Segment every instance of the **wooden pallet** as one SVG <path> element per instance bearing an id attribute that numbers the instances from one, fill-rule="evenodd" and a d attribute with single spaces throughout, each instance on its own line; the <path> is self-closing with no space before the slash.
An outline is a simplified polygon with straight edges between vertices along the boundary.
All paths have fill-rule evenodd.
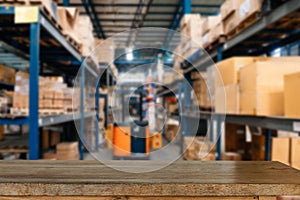
<path id="1" fill-rule="evenodd" d="M 10 114 L 13 116 L 17 117 L 21 117 L 28 116 L 29 115 L 29 111 L 28 108 L 12 108 L 14 107 L 10 108 Z"/>
<path id="2" fill-rule="evenodd" d="M 227 40 L 231 39 L 232 38 L 236 35 L 240 33 L 250 26 L 256 22 L 259 18 L 258 15 L 259 17 L 260 12 L 256 12 L 254 13 L 247 18 L 245 19 L 241 22 L 240 22 L 238 26 L 231 31 L 225 36 L 227 36 Z"/>
<path id="3" fill-rule="evenodd" d="M 28 1 L 24 0 L 0 0 L 0 4 L 15 5 L 26 5 L 26 2 Z"/>
<path id="4" fill-rule="evenodd" d="M 43 116 L 52 115 L 54 115 L 65 114 L 65 113 L 64 109 L 39 109 L 39 114 Z"/>
<path id="5" fill-rule="evenodd" d="M 226 41 L 226 37 L 225 35 L 221 35 L 212 42 L 210 44 L 206 45 L 205 50 L 210 51 L 216 49 L 220 44 L 224 44 Z"/>
<path id="6" fill-rule="evenodd" d="M 80 52 L 81 48 L 82 45 L 78 42 L 71 36 L 68 34 L 64 34 L 65 37 L 68 42 L 79 52 Z"/>

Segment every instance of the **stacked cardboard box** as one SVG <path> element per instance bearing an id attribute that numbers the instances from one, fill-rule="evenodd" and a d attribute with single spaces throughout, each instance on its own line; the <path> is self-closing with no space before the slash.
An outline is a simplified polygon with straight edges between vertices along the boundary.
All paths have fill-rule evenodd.
<path id="1" fill-rule="evenodd" d="M 0 64 L 0 81 L 2 82 L 14 84 L 15 82 L 15 69 Z"/>
<path id="2" fill-rule="evenodd" d="M 226 153 L 222 153 L 221 156 L 221 160 L 229 160 L 238 161 L 242 160 L 242 155 L 238 153 L 234 152 L 224 152 Z"/>
<path id="3" fill-rule="evenodd" d="M 202 30 L 202 44 L 204 48 L 208 46 L 211 42 L 213 42 L 212 40 L 218 33 L 214 31 L 219 31 L 219 28 L 217 28 L 218 24 L 222 23 L 221 22 L 221 17 L 219 16 L 211 16 L 203 19 Z"/>
<path id="4" fill-rule="evenodd" d="M 65 142 L 57 144 L 56 149 L 56 156 L 58 160 L 78 160 L 79 158 L 78 146 L 78 142 Z"/>
<path id="5" fill-rule="evenodd" d="M 238 125 L 227 123 L 225 125 L 225 151 L 228 152 L 235 152 L 242 156 L 243 157 L 245 157 L 246 149 L 246 131 L 245 126 L 241 125 Z"/>
<path id="6" fill-rule="evenodd" d="M 75 108 L 76 111 L 79 107 L 79 102 L 75 97 L 73 102 L 73 95 L 78 95 L 80 89 L 76 88 L 68 88 L 62 81 L 62 77 L 39 77 L 39 109 L 57 109 L 62 111 L 71 111 Z M 22 72 L 17 72 L 15 80 L 15 90 L 13 96 L 13 108 L 22 109 L 28 109 L 29 105 L 28 99 L 29 91 L 29 74 Z"/>
<path id="7" fill-rule="evenodd" d="M 252 160 L 257 161 L 261 161 L 265 160 L 265 137 L 264 135 L 256 134 L 252 134 L 251 151 L 252 156 Z"/>
<path id="8" fill-rule="evenodd" d="M 290 162 L 291 166 L 295 168 L 300 170 L 300 154 L 299 156 L 300 152 L 300 138 L 298 137 L 294 138 L 291 138 L 290 141 Z"/>
<path id="9" fill-rule="evenodd" d="M 202 33 L 201 29 L 202 23 L 201 16 L 198 14 L 187 14 L 182 17 L 180 24 L 181 26 L 180 32 L 181 34 L 181 52 L 184 59 L 188 58 L 193 54 L 200 48 L 202 43 L 202 38 L 201 40 Z"/>
<path id="10" fill-rule="evenodd" d="M 216 151 L 214 143 L 205 140 L 207 139 L 203 137 L 184 137 L 184 147 L 185 153 L 184 151 L 183 158 L 186 160 L 215 160 L 215 153 Z"/>
<path id="11" fill-rule="evenodd" d="M 299 73 L 295 73 L 287 75 L 284 78 L 284 115 L 285 117 L 294 118 L 300 118 L 300 103 L 299 105 L 300 99 L 300 89 L 299 91 L 300 83 L 300 71 Z"/>
<path id="12" fill-rule="evenodd" d="M 78 35 L 78 38 L 81 44 L 82 44 L 81 51 L 82 56 L 86 56 L 84 57 L 90 56 L 91 53 L 94 48 L 94 41 L 95 43 L 93 32 L 93 26 L 89 16 L 84 16 L 80 15 L 78 18 L 77 26 L 76 30 Z"/>
<path id="13" fill-rule="evenodd" d="M 288 138 L 272 138 L 272 143 L 271 141 L 272 146 L 271 151 L 271 160 L 274 161 L 279 161 L 285 164 L 289 165 L 289 160 L 290 160 L 289 156 L 290 146 L 290 139 Z"/>
<path id="14" fill-rule="evenodd" d="M 211 102 L 210 93 L 207 86 L 207 74 L 203 72 L 201 73 L 197 72 L 193 72 L 191 76 L 194 81 L 193 82 L 193 91 L 194 89 L 193 103 L 194 105 L 198 105 L 203 108 L 211 108 L 212 103 Z"/>
<path id="15" fill-rule="evenodd" d="M 178 121 L 172 120 L 168 120 L 165 125 L 165 132 L 166 138 L 170 141 L 174 142 L 179 141 L 180 138 L 179 125 Z"/>
<path id="16" fill-rule="evenodd" d="M 240 73 L 240 90 L 241 94 L 240 99 L 240 112 L 243 114 L 249 114 L 271 116 L 282 116 L 284 113 L 283 93 L 284 87 L 284 75 L 300 71 L 299 62 L 282 58 L 280 61 L 279 59 L 262 62 L 261 61 L 253 63 L 241 68 Z"/>
<path id="17" fill-rule="evenodd" d="M 76 41 L 79 42 L 78 36 L 77 33 L 77 25 L 79 16 L 79 12 L 77 8 L 73 7 L 58 7 L 58 14 L 59 22 L 63 29 L 63 33 L 71 37 Z"/>
<path id="18" fill-rule="evenodd" d="M 4 136 L 4 126 L 2 126 L 4 125 L 0 126 L 0 142 L 2 139 L 3 141 L 5 137 Z"/>
<path id="19" fill-rule="evenodd" d="M 262 0 L 231 0 L 227 0 L 222 4 L 221 9 L 221 14 L 222 22 L 224 29 L 224 33 L 230 37 L 231 37 L 235 34 L 237 34 L 239 30 L 234 30 L 239 26 L 244 26 L 241 28 L 246 28 L 250 25 L 257 20 L 256 14 L 260 12 L 262 7 Z M 244 21 L 248 21 L 247 23 L 243 23 Z"/>

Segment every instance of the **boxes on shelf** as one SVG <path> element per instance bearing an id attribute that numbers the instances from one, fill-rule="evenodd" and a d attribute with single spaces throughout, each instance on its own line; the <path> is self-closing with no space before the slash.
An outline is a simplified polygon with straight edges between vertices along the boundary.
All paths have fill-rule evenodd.
<path id="1" fill-rule="evenodd" d="M 243 0 L 226 0 L 222 6 L 221 7 L 221 13 L 222 21 L 224 28 L 224 33 L 227 35 L 233 31 L 239 24 L 240 22 L 240 18 L 239 14 L 240 10 L 240 5 L 245 1 Z"/>
<path id="2" fill-rule="evenodd" d="M 174 141 L 173 142 L 179 141 L 180 137 L 179 126 L 179 122 L 175 120 L 169 119 L 168 120 L 165 125 L 165 134 L 166 138 L 170 141 Z"/>
<path id="3" fill-rule="evenodd" d="M 57 155 L 54 153 L 56 152 L 50 151 L 46 152 L 43 154 L 43 159 L 48 160 L 57 160 Z"/>
<path id="4" fill-rule="evenodd" d="M 194 105 L 198 105 L 203 108 L 211 108 L 212 104 L 210 93 L 208 90 L 207 83 L 207 75 L 205 72 L 201 73 L 197 72 L 194 72 L 192 75 L 193 80 L 194 78 L 193 85 L 193 91 L 194 89 L 193 98 L 193 103 Z"/>
<path id="5" fill-rule="evenodd" d="M 95 59 L 98 63 L 104 63 L 113 64 L 115 55 L 115 50 L 114 43 L 113 39 L 108 39 L 104 41 L 100 39 L 95 39 L 94 46 L 95 46 L 95 50 L 93 53 L 93 55 Z M 114 67 L 114 65 L 109 66 L 113 69 Z"/>
<path id="6" fill-rule="evenodd" d="M 58 7 L 58 12 L 59 22 L 63 29 L 63 33 L 71 37 L 76 41 L 79 42 L 78 39 L 76 27 L 78 22 L 79 14 L 78 9 L 74 7 Z"/>
<path id="7" fill-rule="evenodd" d="M 296 118 L 300 118 L 300 103 L 299 105 L 300 99 L 300 89 L 299 91 L 300 83 L 300 72 L 298 73 L 290 74 L 285 76 L 284 79 L 284 115 L 285 117 Z"/>
<path id="8" fill-rule="evenodd" d="M 224 36 L 224 27 L 222 22 L 220 21 L 210 29 L 209 40 L 210 43 L 219 42 L 225 42 L 225 38 L 223 38 L 223 41 L 219 41 L 219 40 L 221 36 Z"/>
<path id="9" fill-rule="evenodd" d="M 208 32 L 221 21 L 221 17 L 219 16 L 211 16 L 203 18 L 202 19 L 202 31 L 201 29 L 202 36 L 206 34 Z"/>
<path id="10" fill-rule="evenodd" d="M 58 160 L 78 160 L 79 158 L 78 146 L 78 142 L 64 142 L 56 145 L 56 156 Z"/>
<path id="11" fill-rule="evenodd" d="M 186 41 L 190 39 L 198 43 L 200 43 L 201 39 L 201 30 L 200 28 L 202 24 L 201 18 L 200 14 L 187 14 L 183 16 L 181 20 L 181 24 L 180 31 L 182 35 L 182 41 Z"/>
<path id="12" fill-rule="evenodd" d="M 4 134 L 4 127 L 2 124 L 0 127 L 0 141 L 5 139 Z"/>
<path id="13" fill-rule="evenodd" d="M 292 166 L 297 166 L 299 170 L 300 168 L 300 137 L 295 137 L 297 138 L 290 138 L 290 162 Z"/>
<path id="14" fill-rule="evenodd" d="M 58 16 L 57 5 L 55 1 L 51 0 L 27 0 L 27 4 L 26 5 L 34 6 L 37 5 L 41 7 L 46 13 L 47 14 L 51 15 L 57 22 L 58 20 Z"/>
<path id="15" fill-rule="evenodd" d="M 186 160 L 215 160 L 215 153 L 216 151 L 214 143 L 205 140 L 207 139 L 203 137 L 184 137 L 184 151 L 183 158 Z"/>
<path id="16" fill-rule="evenodd" d="M 0 81 L 3 82 L 8 83 L 15 84 L 15 76 L 16 70 L 14 69 L 1 64 L 0 65 Z"/>
<path id="17" fill-rule="evenodd" d="M 81 51 L 82 56 L 84 56 L 86 57 L 90 55 L 92 50 L 94 49 L 94 42 L 93 27 L 92 23 L 89 17 L 80 15 L 78 18 L 78 21 L 76 29 L 80 43 L 82 44 Z"/>
<path id="18" fill-rule="evenodd" d="M 229 114 L 239 114 L 240 106 L 240 96 L 239 85 L 237 84 L 231 84 L 223 87 L 220 87 L 216 88 L 215 93 L 215 103 L 214 108 L 215 106 L 215 112 L 219 113 L 223 113 L 225 112 Z"/>
<path id="19" fill-rule="evenodd" d="M 263 135 L 252 134 L 251 152 L 252 156 L 252 160 L 257 161 L 261 161 L 265 160 L 265 136 Z"/>
<path id="20" fill-rule="evenodd" d="M 226 153 L 222 153 L 221 156 L 221 160 L 228 160 L 237 161 L 241 161 L 242 159 L 242 155 L 238 153 L 234 152 L 224 152 Z"/>
<path id="21" fill-rule="evenodd" d="M 274 161 L 279 161 L 285 164 L 289 165 L 289 160 L 290 142 L 290 138 L 279 138 L 273 137 L 272 140 L 271 145 L 272 143 L 271 154 L 271 160 Z"/>
<path id="22" fill-rule="evenodd" d="M 240 69 L 240 112 L 243 114 L 271 116 L 282 116 L 284 113 L 283 92 L 284 88 L 284 75 L 300 71 L 299 62 L 289 61 L 284 58 L 281 60 L 277 59 L 263 62 L 256 62 L 248 65 Z"/>
<path id="23" fill-rule="evenodd" d="M 246 149 L 246 130 L 245 126 L 241 125 L 238 125 L 227 123 L 225 125 L 225 151 L 228 152 L 236 152 L 242 155 L 242 157 L 245 153 Z"/>
<path id="24" fill-rule="evenodd" d="M 161 133 L 157 133 L 153 134 L 150 138 L 151 144 L 151 148 L 154 149 L 158 149 L 162 148 L 163 144 L 162 135 Z"/>
<path id="25" fill-rule="evenodd" d="M 51 131 L 49 132 L 50 136 L 50 147 L 57 145 L 61 140 L 61 133 L 57 131 Z"/>
<path id="26" fill-rule="evenodd" d="M 242 23 L 247 20 L 247 21 L 252 22 L 256 21 L 257 17 L 256 15 L 260 12 L 261 12 L 262 4 L 263 4 L 263 0 L 244 0 L 240 6 L 239 10 L 239 14 L 241 23 Z"/>

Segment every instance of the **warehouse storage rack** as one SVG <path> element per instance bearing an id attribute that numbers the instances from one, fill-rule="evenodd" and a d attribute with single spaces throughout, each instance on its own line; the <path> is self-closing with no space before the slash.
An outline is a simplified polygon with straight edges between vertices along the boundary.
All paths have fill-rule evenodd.
<path id="1" fill-rule="evenodd" d="M 272 11 L 265 10 L 259 20 L 229 40 L 224 43 L 219 44 L 217 47 L 209 51 L 208 52 L 215 61 L 221 61 L 223 57 L 240 56 L 252 56 L 265 54 L 268 55 L 274 50 L 280 47 L 287 47 L 288 50 L 291 46 L 286 46 L 291 44 L 295 45 L 299 41 L 300 35 L 300 30 L 296 28 L 276 28 L 276 26 L 269 28 L 272 25 L 279 23 L 293 13 L 299 11 L 300 7 L 300 0 L 291 0 L 284 3 Z M 272 130 L 282 130 L 294 132 L 300 132 L 300 119 L 291 119 L 283 117 L 252 116 L 248 115 L 240 115 L 226 114 L 225 122 L 241 125 L 255 126 L 267 129 L 265 149 L 265 160 L 270 160 L 271 136 Z M 216 121 L 216 132 L 220 134 L 222 127 L 223 119 L 225 115 L 212 112 L 208 112 L 200 111 L 200 113 L 195 112 L 192 105 L 191 96 L 191 92 L 187 84 L 181 80 L 177 80 L 167 85 L 167 87 L 177 92 L 179 97 L 182 92 L 184 93 L 183 102 L 183 113 L 178 113 L 182 118 L 184 126 L 183 127 L 183 136 L 188 133 L 188 125 L 190 121 L 189 119 L 197 117 L 211 121 L 209 129 L 212 133 L 214 130 L 214 125 L 213 121 Z M 184 70 L 184 76 L 192 86 L 191 73 L 195 68 L 199 71 L 205 71 L 207 67 L 209 67 L 211 61 L 209 57 L 202 54 L 200 49 L 190 57 L 181 66 Z M 164 88 L 160 88 L 158 95 L 164 97 L 172 95 L 171 91 Z M 185 14 L 189 14 L 191 9 L 191 4 L 190 0 L 184 0 L 184 7 Z M 221 150 L 221 136 L 217 141 L 217 160 L 220 160 Z M 262 37 L 262 34 L 271 33 L 277 35 L 284 34 L 288 35 L 284 38 L 279 40 L 279 37 L 273 36 Z M 249 41 L 255 41 L 255 46 L 258 48 L 249 49 L 250 46 L 245 43 Z M 194 67 L 189 64 L 194 62 Z M 181 146 L 183 146 L 183 140 L 181 140 Z M 178 90 L 180 89 L 182 85 L 183 90 Z M 267 41 L 267 45 L 263 44 Z"/>
<path id="2" fill-rule="evenodd" d="M 79 113 L 71 113 L 41 117 L 38 112 L 39 90 L 39 75 L 50 76 L 65 75 L 65 78 L 71 77 L 75 77 L 82 62 L 83 66 L 80 71 L 83 78 L 85 71 L 98 78 L 98 74 L 89 66 L 98 65 L 91 59 L 84 59 L 80 54 L 63 35 L 58 28 L 40 8 L 36 7 L 37 11 L 37 20 L 27 23 L 17 24 L 12 21 L 10 24 L 4 24 L 0 21 L 1 27 L 7 32 L 1 31 L 1 40 L 13 47 L 10 50 L 17 52 L 19 57 L 21 52 L 23 58 L 29 60 L 29 113 L 28 117 L 9 118 L 0 118 L 0 125 L 29 125 L 29 159 L 34 160 L 39 159 L 41 154 L 39 151 L 39 132 L 41 127 L 70 122 L 74 120 L 80 120 L 80 135 L 84 137 L 84 119 L 98 115 L 98 109 L 85 112 L 84 103 L 85 94 L 84 87 L 84 78 L 80 79 L 80 106 Z M 0 6 L 0 16 L 14 19 L 15 15 L 15 7 L 11 6 L 10 7 Z M 29 46 L 23 44 L 14 39 L 14 36 L 20 36 L 26 38 Z M 79 147 L 80 159 L 83 159 L 84 148 L 80 140 Z M 49 73 L 44 70 L 44 63 L 53 68 L 48 68 Z M 96 107 L 99 107 L 99 97 L 96 101 Z M 51 45 L 54 39 L 56 45 Z M 97 127 L 98 122 L 95 129 L 99 130 Z M 10 84 L 10 88 L 14 87 Z"/>

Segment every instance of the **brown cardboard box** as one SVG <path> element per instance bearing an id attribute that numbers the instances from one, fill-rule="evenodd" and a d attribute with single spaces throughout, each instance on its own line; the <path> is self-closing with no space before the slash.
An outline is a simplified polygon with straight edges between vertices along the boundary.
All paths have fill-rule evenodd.
<path id="1" fill-rule="evenodd" d="M 247 19 L 255 14 L 259 13 L 261 11 L 263 0 L 244 0 L 240 6 L 239 10 L 239 14 L 241 22 L 245 21 Z"/>
<path id="2" fill-rule="evenodd" d="M 278 60 L 274 61 L 273 60 L 262 62 L 256 62 L 248 65 L 240 69 L 240 112 L 243 114 L 259 115 L 272 116 L 282 116 L 284 113 L 283 92 L 284 86 L 284 75 L 300 71 L 299 62 L 290 62 L 285 59 L 281 60 L 283 61 Z"/>
<path id="3" fill-rule="evenodd" d="M 50 160 L 56 160 L 57 159 L 57 155 L 53 152 L 52 151 L 47 151 L 49 152 L 45 152 L 43 155 L 43 159 Z"/>
<path id="4" fill-rule="evenodd" d="M 4 127 L 2 124 L 0 127 L 0 141 L 5 139 L 4 134 Z"/>
<path id="5" fill-rule="evenodd" d="M 208 16 L 210 17 L 203 18 L 202 27 L 202 33 L 201 31 L 202 35 L 203 35 L 210 31 L 211 29 L 221 22 L 221 17 L 219 16 Z"/>
<path id="6" fill-rule="evenodd" d="M 290 142 L 290 138 L 277 138 L 273 137 L 272 140 L 271 156 L 271 160 L 274 161 L 278 161 L 289 165 L 289 160 Z"/>
<path id="7" fill-rule="evenodd" d="M 226 153 L 222 153 L 221 156 L 221 160 L 228 160 L 237 161 L 241 161 L 242 159 L 242 158 L 241 154 L 234 152 L 224 152 Z"/>
<path id="8" fill-rule="evenodd" d="M 42 133 L 42 143 L 43 149 L 48 149 L 50 146 L 50 142 L 49 141 L 50 137 L 49 136 L 49 131 L 44 129 Z"/>
<path id="9" fill-rule="evenodd" d="M 254 62 L 258 58 L 256 57 L 234 57 L 227 59 L 217 63 L 216 65 L 222 79 L 224 85 L 235 84 L 237 84 L 239 81 L 239 70 L 243 67 Z M 222 84 L 221 82 L 217 82 L 216 84 L 217 88 L 218 86 L 222 86 Z"/>
<path id="10" fill-rule="evenodd" d="M 245 154 L 246 144 L 246 133 L 245 126 L 241 125 L 238 125 L 227 123 L 225 125 L 225 151 L 228 152 L 236 152 L 242 155 Z"/>
<path id="11" fill-rule="evenodd" d="M 294 164 L 298 164 L 299 168 L 300 166 L 300 138 L 298 137 L 296 138 L 291 138 L 290 141 L 291 141 L 290 144 L 290 163 Z"/>
<path id="12" fill-rule="evenodd" d="M 0 64 L 0 81 L 13 84 L 15 83 L 15 76 L 16 70 L 13 68 L 8 67 Z"/>
<path id="13" fill-rule="evenodd" d="M 209 41 L 211 43 L 212 43 L 216 41 L 220 38 L 220 36 L 224 35 L 224 27 L 222 22 L 220 21 L 219 23 L 212 27 L 210 33 L 209 38 L 210 36 Z"/>
<path id="14" fill-rule="evenodd" d="M 60 25 L 62 26 L 64 34 L 66 34 L 70 36 L 77 41 L 78 39 L 76 28 L 77 24 L 76 25 L 79 15 L 78 9 L 74 7 L 58 7 L 58 14 Z"/>
<path id="15" fill-rule="evenodd" d="M 58 160 L 78 160 L 79 158 L 78 146 L 78 142 L 64 142 L 56 145 L 56 155 Z"/>
<path id="16" fill-rule="evenodd" d="M 265 137 L 264 135 L 260 135 L 252 134 L 252 141 L 251 146 L 252 160 L 257 161 L 261 161 L 265 160 Z"/>
<path id="17" fill-rule="evenodd" d="M 300 99 L 300 89 L 299 91 L 300 85 L 300 72 L 298 73 L 290 74 L 285 76 L 284 79 L 284 115 L 285 117 L 296 118 L 300 118 L 300 103 L 299 105 Z"/>
<path id="18" fill-rule="evenodd" d="M 237 8 L 238 8 L 236 2 L 236 0 L 225 0 L 223 4 L 222 4 L 220 9 L 221 15 L 221 19 L 223 20 L 233 13 L 234 12 L 236 12 Z"/>
<path id="19" fill-rule="evenodd" d="M 166 138 L 171 141 L 177 141 L 179 138 L 179 126 L 176 124 L 174 124 L 166 123 Z"/>
<path id="20" fill-rule="evenodd" d="M 183 45 L 184 51 L 183 49 L 182 53 L 185 53 L 186 50 L 194 50 L 193 47 L 195 48 L 198 47 L 198 50 L 201 45 L 201 41 L 202 31 L 200 27 L 202 27 L 202 20 L 199 14 L 190 14 L 184 16 L 185 18 L 181 20 L 182 24 L 182 25 L 180 28 L 181 37 L 181 41 L 184 46 Z M 188 46 L 187 48 L 187 44 L 188 42 Z"/>
<path id="21" fill-rule="evenodd" d="M 239 24 L 241 20 L 240 19 L 239 13 L 240 5 L 245 1 L 243 0 L 230 0 L 234 2 L 233 5 L 234 6 L 230 8 L 228 12 L 227 10 L 228 13 L 231 12 L 231 14 L 229 14 L 225 17 L 221 20 L 223 20 L 224 32 L 226 35 L 235 29 Z M 234 11 L 229 11 L 232 9 Z"/>
<path id="22" fill-rule="evenodd" d="M 180 23 L 180 27 L 183 28 L 190 22 L 193 23 L 194 21 L 198 21 L 201 20 L 201 15 L 199 14 L 185 14 L 181 19 Z"/>
<path id="23" fill-rule="evenodd" d="M 218 113 L 222 113 L 225 111 L 230 114 L 239 114 L 240 106 L 240 96 L 239 85 L 237 84 L 232 84 L 221 87 L 216 88 L 215 93 L 215 111 Z M 225 100 L 224 97 L 224 92 L 225 94 Z"/>
<path id="24" fill-rule="evenodd" d="M 50 146 L 54 146 L 58 144 L 60 142 L 60 138 L 61 134 L 60 132 L 52 131 L 50 131 Z"/>
<path id="25" fill-rule="evenodd" d="M 204 137 L 184 137 L 184 151 L 183 158 L 186 160 L 215 160 L 215 155 L 216 149 L 214 143 L 207 141 L 206 142 Z"/>

